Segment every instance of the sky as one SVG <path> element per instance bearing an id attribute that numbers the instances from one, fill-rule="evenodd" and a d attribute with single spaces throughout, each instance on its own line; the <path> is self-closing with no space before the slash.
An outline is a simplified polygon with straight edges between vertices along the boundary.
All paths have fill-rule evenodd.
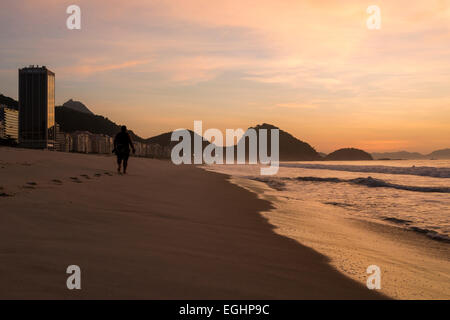
<path id="1" fill-rule="evenodd" d="M 18 68 L 30 65 L 45 65 L 56 74 L 56 103 L 61 104 L 71 98 L 81 101 L 95 113 L 103 115 L 117 123 L 126 125 L 144 138 L 179 128 L 193 129 L 193 120 L 203 120 L 203 129 L 245 128 L 266 122 L 275 125 L 313 146 L 316 150 L 327 153 L 342 147 L 356 147 L 371 152 L 407 150 L 426 153 L 450 146 L 450 0 L 406 1 L 254 0 L 250 1 L 182 0 L 1 0 L 0 8 L 0 93 L 17 99 Z M 68 30 L 66 8 L 73 3 L 81 8 L 81 30 Z M 370 15 L 365 11 L 369 5 L 378 5 L 381 13 L 381 30 L 370 30 L 365 23 Z"/>

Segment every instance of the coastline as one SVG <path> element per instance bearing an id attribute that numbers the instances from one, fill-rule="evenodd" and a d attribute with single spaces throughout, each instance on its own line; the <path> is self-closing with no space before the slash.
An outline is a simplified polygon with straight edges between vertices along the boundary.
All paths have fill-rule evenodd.
<path id="1" fill-rule="evenodd" d="M 329 258 L 332 267 L 352 279 L 364 285 L 367 278 L 366 268 L 370 265 L 377 265 L 381 268 L 382 278 L 382 287 L 380 292 L 393 299 L 450 299 L 450 276 L 449 269 L 450 253 L 448 249 L 448 243 L 431 239 L 425 235 L 376 220 L 366 220 L 350 214 L 344 209 L 313 202 L 299 201 L 281 197 L 270 187 L 266 183 L 233 176 L 230 181 L 258 195 L 259 199 L 270 201 L 275 208 L 261 213 L 275 227 L 274 232 L 283 235 L 317 251 Z"/>
<path id="2" fill-rule="evenodd" d="M 1 211 L 0 218 L 0 274 L 5 275 L 0 286 L 0 298 L 5 299 L 239 299 L 381 299 L 386 298 L 340 273 L 328 264 L 328 259 L 319 253 L 285 236 L 277 234 L 267 218 L 259 213 L 272 209 L 271 202 L 261 199 L 254 193 L 230 183 L 228 176 L 210 172 L 191 166 L 175 166 L 168 161 L 134 158 L 130 160 L 129 175 L 119 176 L 114 171 L 114 157 L 59 153 L 33 150 L 1 148 L 0 157 L 1 192 L 7 195 L 0 198 Z M 66 267 L 78 264 L 82 271 L 82 289 L 70 291 L 66 287 Z"/>

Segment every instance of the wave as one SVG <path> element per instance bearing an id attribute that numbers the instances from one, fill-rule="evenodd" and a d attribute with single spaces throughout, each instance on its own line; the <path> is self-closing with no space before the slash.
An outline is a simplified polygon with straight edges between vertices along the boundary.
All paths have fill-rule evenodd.
<path id="1" fill-rule="evenodd" d="M 363 186 L 370 188 L 375 188 L 379 187 L 396 189 L 417 192 L 425 192 L 450 193 L 450 187 L 434 187 L 412 186 L 402 185 L 390 183 L 383 180 L 370 177 L 361 177 L 354 179 L 344 179 L 333 177 L 324 177 L 302 176 L 293 178 L 287 177 L 263 177 L 247 176 L 246 178 L 257 181 L 263 182 L 273 189 L 279 191 L 283 191 L 287 189 L 287 182 L 300 182 L 333 183 L 345 183 Z M 393 223 L 406 230 L 422 234 L 433 240 L 450 243 L 450 236 L 444 232 L 443 233 L 433 230 L 441 227 L 434 227 L 421 223 L 421 219 L 416 219 L 412 214 L 411 220 L 396 216 L 396 211 L 391 211 L 393 208 L 388 208 L 386 213 L 384 208 L 382 214 L 379 218 L 387 222 Z M 320 197 L 319 201 L 324 204 L 340 207 L 351 211 L 355 211 L 370 215 L 377 212 L 376 210 L 373 212 L 369 204 L 365 203 L 364 199 L 355 202 L 351 201 L 349 203 L 341 197 L 331 199 L 326 195 Z M 294 198 L 288 196 L 292 199 L 297 199 L 295 195 Z M 392 216 L 388 213 L 392 212 Z M 437 226 L 441 226 L 438 222 Z"/>
<path id="2" fill-rule="evenodd" d="M 252 180 L 261 182 L 265 183 L 270 187 L 278 191 L 284 191 L 286 186 L 287 185 L 283 182 L 277 179 L 266 178 L 260 177 L 247 177 Z"/>
<path id="3" fill-rule="evenodd" d="M 409 228 L 408 229 L 408 230 L 423 234 L 430 238 L 434 240 L 450 243 L 450 237 L 446 236 L 448 235 L 441 234 L 433 230 L 413 226 Z"/>
<path id="4" fill-rule="evenodd" d="M 432 167 L 422 166 L 418 167 L 414 166 L 410 167 L 379 166 L 340 165 L 309 164 L 287 163 L 280 163 L 280 166 L 285 167 L 301 168 L 312 169 L 320 169 L 340 171 L 357 172 L 383 173 L 386 174 L 396 174 L 409 175 L 424 176 L 440 178 L 450 178 L 450 168 L 446 167 Z"/>
<path id="5" fill-rule="evenodd" d="M 450 187 L 434 187 L 414 186 L 410 186 L 390 183 L 380 179 L 369 177 L 365 178 L 363 177 L 352 179 L 329 178 L 311 177 L 297 177 L 293 179 L 298 181 L 317 182 L 342 183 L 347 183 L 366 186 L 369 187 L 374 188 L 378 187 L 391 188 L 402 190 L 418 192 L 429 192 L 446 193 L 450 193 Z"/>
<path id="6" fill-rule="evenodd" d="M 361 177 L 353 179 L 344 179 L 333 177 L 326 177 L 324 178 L 320 177 L 306 176 L 301 177 L 291 178 L 272 178 L 250 177 L 246 177 L 252 180 L 261 182 L 265 183 L 270 187 L 276 190 L 281 191 L 286 190 L 286 184 L 282 180 L 289 180 L 309 182 L 317 182 L 340 183 L 347 183 L 364 186 L 372 188 L 382 187 L 385 188 L 391 188 L 401 190 L 417 192 L 450 193 L 450 187 L 436 187 L 416 186 L 412 186 L 396 184 L 387 182 L 383 180 L 370 177 Z"/>
<path id="7" fill-rule="evenodd" d="M 450 243 L 450 237 L 445 234 L 441 234 L 438 232 L 434 230 L 416 226 L 411 226 L 414 222 L 411 220 L 402 219 L 394 217 L 384 217 L 383 220 L 400 225 L 401 225 L 405 226 L 407 230 L 422 234 L 434 240 Z"/>

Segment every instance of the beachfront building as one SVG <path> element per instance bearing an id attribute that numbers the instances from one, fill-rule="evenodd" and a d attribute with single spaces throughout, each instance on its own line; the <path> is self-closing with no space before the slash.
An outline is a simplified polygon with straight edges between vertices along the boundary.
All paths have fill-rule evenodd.
<path id="1" fill-rule="evenodd" d="M 11 140 L 18 142 L 18 130 L 19 122 L 18 124 L 19 118 L 18 111 L 5 105 L 0 105 L 0 139 Z"/>
<path id="2" fill-rule="evenodd" d="M 70 133 L 65 133 L 60 130 L 58 125 L 56 125 L 56 150 L 64 152 L 90 153 L 99 154 L 112 155 L 112 151 L 114 147 L 113 137 L 103 134 L 96 134 L 86 131 L 77 131 Z M 158 144 L 149 144 L 141 142 L 134 142 L 136 153 L 131 155 L 139 157 L 162 158 L 169 158 L 171 151 L 170 147 L 162 147 Z"/>
<path id="3" fill-rule="evenodd" d="M 83 153 L 92 153 L 91 133 L 86 131 L 76 131 L 72 133 L 71 133 L 73 144 L 72 143 L 72 148 L 70 151 L 74 152 Z"/>
<path id="4" fill-rule="evenodd" d="M 73 149 L 73 138 L 70 134 L 62 132 L 59 132 L 57 135 L 56 146 L 56 150 L 62 152 L 71 152 Z"/>
<path id="5" fill-rule="evenodd" d="M 56 132 L 55 139 L 55 150 L 58 151 L 65 151 L 65 137 L 64 132 L 61 131 L 58 123 L 55 123 L 55 128 Z"/>
<path id="6" fill-rule="evenodd" d="M 148 153 L 147 149 L 148 145 L 144 143 L 135 141 L 134 144 L 135 149 L 136 151 L 135 155 L 141 157 L 146 157 Z"/>
<path id="7" fill-rule="evenodd" d="M 62 131 L 61 131 L 60 127 L 58 123 L 55 123 L 56 133 L 55 149 L 56 151 L 65 152 L 70 152 L 73 148 L 73 139 L 71 135 Z"/>
<path id="8" fill-rule="evenodd" d="M 135 156 L 141 157 L 160 158 L 169 158 L 170 156 L 171 151 L 169 147 L 164 148 L 162 147 L 158 144 L 149 144 L 141 142 L 134 142 L 134 144 L 136 151 Z"/>
<path id="9" fill-rule="evenodd" d="M 19 142 L 21 146 L 30 148 L 49 149 L 54 149 L 56 137 L 55 122 L 55 74 L 44 66 L 42 67 L 32 66 L 19 69 Z"/>
<path id="10" fill-rule="evenodd" d="M 107 154 L 111 154 L 113 147 L 113 139 L 107 135 L 103 134 L 93 134 L 87 131 L 75 131 L 70 134 L 66 134 L 66 142 L 69 135 L 71 140 L 70 142 L 71 144 L 70 148 L 66 147 L 66 151 L 68 148 L 70 152 L 87 153 Z"/>
<path id="11" fill-rule="evenodd" d="M 113 139 L 107 135 L 101 134 L 94 134 L 90 136 L 92 147 L 92 152 L 95 153 L 104 154 L 108 154 L 112 152 L 113 148 Z"/>

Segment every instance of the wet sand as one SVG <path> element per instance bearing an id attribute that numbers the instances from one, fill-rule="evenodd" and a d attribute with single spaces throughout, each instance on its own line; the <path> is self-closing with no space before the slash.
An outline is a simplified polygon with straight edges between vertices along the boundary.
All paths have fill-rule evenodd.
<path id="1" fill-rule="evenodd" d="M 424 235 L 375 220 L 361 219 L 345 209 L 311 201 L 301 201 L 290 198 L 279 197 L 280 193 L 261 182 L 239 178 L 233 178 L 232 182 L 256 193 L 263 199 L 271 201 L 275 208 L 262 213 L 275 228 L 275 232 L 288 237 L 321 253 L 330 258 L 330 264 L 339 271 L 362 284 L 366 283 L 368 275 L 366 271 L 368 266 L 377 265 L 381 272 L 381 293 L 396 299 L 450 299 L 450 255 L 449 244 L 441 241 L 433 240 Z"/>
<path id="2" fill-rule="evenodd" d="M 0 149 L 0 299 L 36 298 L 41 299 L 93 299 L 286 299 L 377 299 L 385 297 L 336 271 L 325 256 L 287 237 L 275 233 L 274 228 L 260 213 L 272 209 L 271 203 L 258 198 L 256 194 L 230 183 L 227 176 L 209 172 L 190 166 L 175 166 L 168 161 L 131 158 L 128 176 L 117 175 L 113 157 L 5 148 Z M 67 290 L 66 285 L 66 267 L 77 264 L 81 269 L 81 290 Z"/>

